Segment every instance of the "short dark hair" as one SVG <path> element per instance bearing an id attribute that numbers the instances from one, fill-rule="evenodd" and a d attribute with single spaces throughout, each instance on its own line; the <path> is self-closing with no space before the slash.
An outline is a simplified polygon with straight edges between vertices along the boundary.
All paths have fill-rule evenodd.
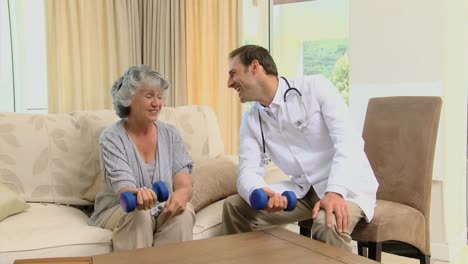
<path id="1" fill-rule="evenodd" d="M 243 65 L 247 66 L 251 64 L 253 60 L 257 60 L 262 67 L 264 68 L 266 73 L 270 75 L 278 76 L 278 71 L 275 63 L 273 59 L 268 50 L 260 46 L 254 45 L 244 45 L 234 50 L 229 53 L 229 59 L 233 60 L 232 59 L 238 55 L 239 55 L 240 61 Z"/>

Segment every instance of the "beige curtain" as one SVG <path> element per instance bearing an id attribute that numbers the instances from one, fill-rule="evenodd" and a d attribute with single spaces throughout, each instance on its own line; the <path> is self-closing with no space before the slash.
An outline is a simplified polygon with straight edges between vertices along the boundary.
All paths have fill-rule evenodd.
<path id="1" fill-rule="evenodd" d="M 227 87 L 228 53 L 239 46 L 238 13 L 238 0 L 186 0 L 186 11 L 187 89 L 188 104 L 210 105 L 217 114 L 225 145 L 226 153 L 237 154 L 239 142 L 239 130 L 241 118 L 241 105 L 236 93 Z"/>
<path id="2" fill-rule="evenodd" d="M 186 84 L 185 33 L 185 0 L 140 0 L 139 3 L 141 28 L 142 32 L 142 63 L 152 67 L 158 71 L 169 81 L 171 85 L 165 100 L 166 106 L 177 106 L 187 104 Z"/>
<path id="3" fill-rule="evenodd" d="M 152 67 L 160 72 L 171 84 L 166 102 L 167 106 L 183 105 L 187 103 L 186 89 L 185 34 L 185 0 L 135 0 L 46 0 L 48 35 L 48 52 L 49 112 L 54 113 L 70 112 L 78 110 L 112 108 L 112 101 L 110 91 L 112 84 L 130 66 L 143 63 Z"/>
<path id="4" fill-rule="evenodd" d="M 49 112 L 54 113 L 67 112 L 86 109 L 99 109 L 111 107 L 110 89 L 113 82 L 131 65 L 138 63 L 140 54 L 137 41 L 129 36 L 138 34 L 137 24 L 132 22 L 138 17 L 138 8 L 134 1 L 128 0 L 70 0 L 64 1 L 46 0 L 48 36 L 48 76 L 49 92 L 48 96 Z"/>

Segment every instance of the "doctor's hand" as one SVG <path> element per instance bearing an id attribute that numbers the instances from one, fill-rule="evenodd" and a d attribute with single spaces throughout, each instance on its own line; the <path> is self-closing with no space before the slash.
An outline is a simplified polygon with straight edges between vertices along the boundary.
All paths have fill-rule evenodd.
<path id="1" fill-rule="evenodd" d="M 344 199 L 340 194 L 332 192 L 327 192 L 323 198 L 315 204 L 312 213 L 312 218 L 315 219 L 318 215 L 320 209 L 324 209 L 326 213 L 327 224 L 328 228 L 333 228 L 333 217 L 336 217 L 337 230 L 341 233 L 347 230 L 350 222 L 350 217 L 348 205 Z"/>
<path id="2" fill-rule="evenodd" d="M 267 194 L 269 198 L 267 205 L 267 206 L 264 210 L 269 213 L 275 213 L 273 212 L 283 211 L 287 206 L 287 198 L 279 193 L 274 192 L 272 189 L 266 187 L 262 189 L 267 193 Z"/>

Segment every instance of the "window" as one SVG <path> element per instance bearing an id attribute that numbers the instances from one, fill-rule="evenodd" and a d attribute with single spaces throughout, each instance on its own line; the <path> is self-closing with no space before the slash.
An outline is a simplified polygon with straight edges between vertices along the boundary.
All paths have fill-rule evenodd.
<path id="1" fill-rule="evenodd" d="M 19 112 L 47 112 L 47 80 L 46 47 L 46 35 L 44 1 L 10 0 L 0 0 L 0 111 Z"/>
<path id="2" fill-rule="evenodd" d="M 10 31 L 9 16 L 8 1 L 0 1 L 0 111 L 14 111 L 13 75 L 12 74 L 11 51 L 11 44 Z"/>
<path id="3" fill-rule="evenodd" d="M 268 1 L 252 0 L 244 0 L 243 12 L 243 44 L 257 44 L 269 49 L 277 65 L 279 73 L 284 76 L 291 78 L 315 74 L 323 74 L 337 86 L 344 98 L 348 103 L 349 85 L 349 66 L 348 62 L 349 32 L 349 0 L 273 0 Z"/>

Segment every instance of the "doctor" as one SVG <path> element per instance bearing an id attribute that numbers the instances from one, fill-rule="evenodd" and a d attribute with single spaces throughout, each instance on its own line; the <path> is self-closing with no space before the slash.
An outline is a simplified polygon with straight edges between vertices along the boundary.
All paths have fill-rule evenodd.
<path id="1" fill-rule="evenodd" d="M 236 91 L 242 103 L 254 101 L 252 108 L 244 115 L 240 131 L 239 176 L 237 185 L 239 195 L 231 196 L 225 201 L 223 211 L 223 230 L 225 234 L 230 234 L 260 230 L 307 219 L 313 217 L 312 238 L 351 251 L 351 233 L 358 221 L 363 217 L 369 222 L 373 217 L 378 184 L 364 151 L 364 142 L 355 127 L 347 107 L 335 86 L 323 76 L 317 75 L 291 80 L 278 76 L 276 65 L 268 51 L 260 46 L 245 45 L 229 53 L 230 62 L 228 86 Z M 266 184 L 264 180 L 265 168 L 270 161 L 274 163 L 288 175 L 290 180 L 270 185 Z M 261 187 L 267 194 L 269 199 L 267 208 L 261 211 L 251 209 L 249 202 L 250 193 Z M 297 208 L 290 212 L 283 211 L 287 205 L 287 199 L 280 194 L 286 190 L 294 191 L 298 199 Z"/>

